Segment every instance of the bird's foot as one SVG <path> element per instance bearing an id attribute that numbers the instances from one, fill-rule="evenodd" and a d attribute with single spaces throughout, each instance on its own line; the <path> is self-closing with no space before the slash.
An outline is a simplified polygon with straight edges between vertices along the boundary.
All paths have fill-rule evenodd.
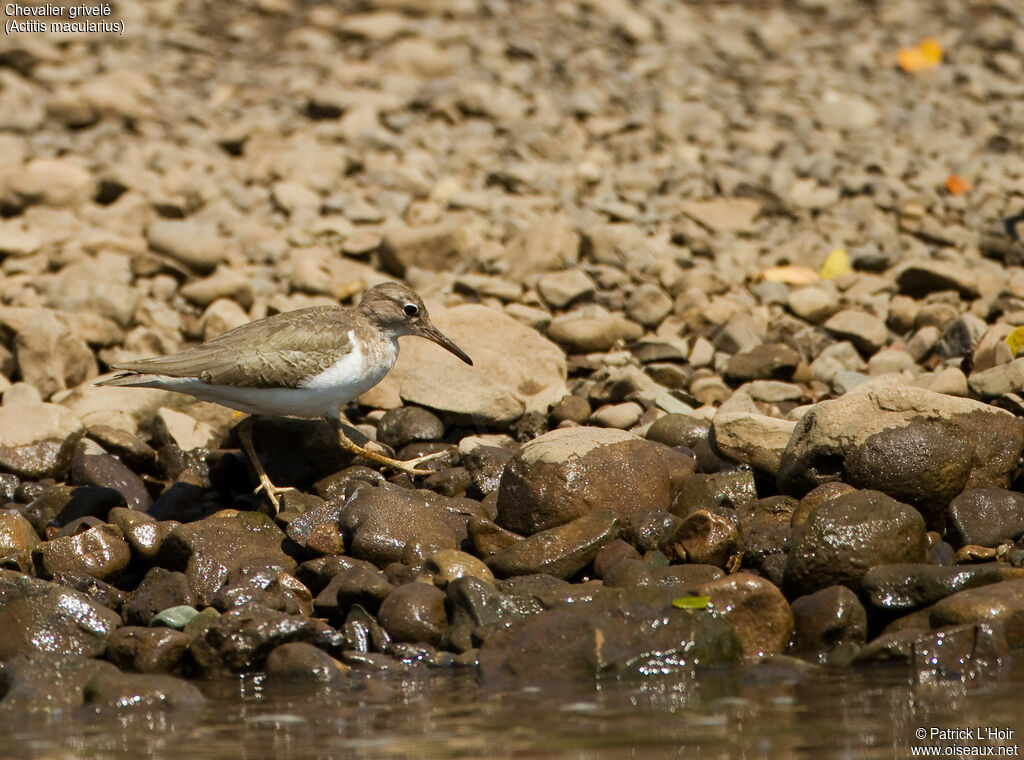
<path id="1" fill-rule="evenodd" d="M 387 465 L 393 468 L 412 475 L 428 476 L 434 474 L 435 470 L 419 469 L 417 466 L 425 462 L 436 460 L 448 453 L 447 451 L 440 451 L 407 460 L 393 460 Z"/>
<path id="2" fill-rule="evenodd" d="M 296 492 L 299 490 L 293 487 L 279 487 L 274 485 L 266 474 L 263 472 L 260 476 L 260 484 L 254 489 L 253 493 L 258 494 L 265 491 L 274 508 L 275 514 L 280 512 L 280 502 L 278 497 L 288 492 Z"/>

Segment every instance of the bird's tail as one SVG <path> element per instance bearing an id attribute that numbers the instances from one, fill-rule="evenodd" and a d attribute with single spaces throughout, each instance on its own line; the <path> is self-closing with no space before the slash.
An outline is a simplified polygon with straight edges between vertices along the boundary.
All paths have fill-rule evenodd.
<path id="1" fill-rule="evenodd" d="M 146 387 L 155 388 L 164 387 L 160 384 L 158 376 L 136 373 L 138 372 L 121 372 L 113 376 L 93 383 L 94 386 Z"/>

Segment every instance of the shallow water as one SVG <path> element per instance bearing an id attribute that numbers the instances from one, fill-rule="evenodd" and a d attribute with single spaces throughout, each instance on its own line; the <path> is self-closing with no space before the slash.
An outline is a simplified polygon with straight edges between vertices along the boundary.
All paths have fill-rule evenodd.
<path id="1" fill-rule="evenodd" d="M 992 751 L 994 756 L 1020 756 L 1018 739 L 1024 730 L 1024 713 L 1019 696 L 1024 685 L 1024 664 L 1019 659 L 973 680 L 941 679 L 916 684 L 905 668 L 891 666 L 830 672 L 774 665 L 728 670 L 704 670 L 696 675 L 587 685 L 497 690 L 480 686 L 474 672 L 427 671 L 408 677 L 364 677 L 342 690 L 268 689 L 260 675 L 203 685 L 211 703 L 200 712 L 163 710 L 142 706 L 26 716 L 0 713 L 0 756 L 7 758 L 102 758 L 113 757 L 206 758 L 623 758 L 886 758 L 911 756 L 911 746 L 938 747 L 939 757 Z M 973 738 L 957 740 L 928 736 L 933 729 L 971 729 Z M 987 737 L 989 728 L 1014 732 L 1002 740 Z M 922 728 L 928 738 L 921 742 L 913 735 Z"/>

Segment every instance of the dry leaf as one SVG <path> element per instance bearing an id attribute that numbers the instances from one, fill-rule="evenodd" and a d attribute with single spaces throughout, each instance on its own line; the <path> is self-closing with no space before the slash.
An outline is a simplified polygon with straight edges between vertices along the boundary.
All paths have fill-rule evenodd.
<path id="1" fill-rule="evenodd" d="M 943 49 L 939 41 L 932 38 L 924 39 L 917 47 L 901 49 L 898 54 L 898 62 L 901 69 L 909 73 L 929 69 L 939 65 L 943 59 Z"/>
<path id="2" fill-rule="evenodd" d="M 791 264 L 769 268 L 761 272 L 761 277 L 764 281 L 773 282 L 780 282 L 792 285 L 805 285 L 820 279 L 818 272 L 809 267 Z"/>
<path id="3" fill-rule="evenodd" d="M 971 185 L 969 181 L 955 174 L 951 174 L 947 179 L 945 184 L 948 191 L 953 195 L 958 195 L 971 189 Z"/>
<path id="4" fill-rule="evenodd" d="M 821 278 L 827 280 L 851 273 L 852 269 L 848 256 L 845 250 L 841 249 L 836 249 L 831 252 L 822 266 L 820 274 Z"/>

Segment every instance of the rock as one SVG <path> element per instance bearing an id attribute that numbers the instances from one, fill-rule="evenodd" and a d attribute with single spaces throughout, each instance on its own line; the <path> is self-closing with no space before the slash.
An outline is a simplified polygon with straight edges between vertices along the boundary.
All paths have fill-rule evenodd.
<path id="1" fill-rule="evenodd" d="M 73 161 L 64 159 L 48 159 L 38 158 L 28 163 L 12 176 L 7 185 L 6 192 L 12 196 L 5 200 L 20 207 L 38 204 L 56 207 L 79 205 L 91 199 L 95 191 L 95 181 L 90 172 Z"/>
<path id="2" fill-rule="evenodd" d="M 196 635 L 190 646 L 190 655 L 204 675 L 239 673 L 262 667 L 268 655 L 279 646 L 292 642 L 313 643 L 324 630 L 323 624 L 307 617 L 269 610 L 257 604 L 249 604 L 229 610 Z"/>
<path id="3" fill-rule="evenodd" d="M 538 279 L 536 288 L 539 294 L 550 307 L 557 309 L 564 309 L 574 302 L 592 296 L 595 291 L 595 284 L 592 278 L 580 269 L 575 268 L 545 274 Z"/>
<path id="4" fill-rule="evenodd" d="M 50 310 L 38 310 L 34 317 L 15 332 L 14 349 L 21 375 L 25 382 L 36 387 L 46 400 L 55 393 L 77 385 L 88 379 L 97 375 L 97 364 L 92 352 L 84 340 L 69 329 L 67 322 Z"/>
<path id="5" fill-rule="evenodd" d="M 159 445 L 173 444 L 183 451 L 188 451 L 199 448 L 209 448 L 215 446 L 220 437 L 210 425 L 199 421 L 187 414 L 165 407 L 158 409 L 153 420 L 153 436 Z"/>
<path id="6" fill-rule="evenodd" d="M 516 533 L 528 535 L 567 523 L 596 509 L 614 508 L 627 522 L 654 508 L 668 508 L 679 483 L 692 471 L 692 460 L 655 443 L 641 440 L 625 432 L 612 429 L 578 427 L 552 431 L 526 443 L 506 467 L 498 491 L 498 524 Z"/>
<path id="7" fill-rule="evenodd" d="M 101 671 L 92 678 L 84 688 L 85 703 L 123 709 L 130 707 L 138 710 L 147 711 L 162 707 L 166 708 L 199 709 L 206 706 L 207 701 L 197 686 L 182 679 L 170 675 L 115 673 Z"/>
<path id="8" fill-rule="evenodd" d="M 151 223 L 146 232 L 147 242 L 153 250 L 167 255 L 179 262 L 199 272 L 211 272 L 227 258 L 228 248 L 226 240 L 220 237 L 214 227 L 192 220 L 182 220 L 162 219 Z"/>
<path id="9" fill-rule="evenodd" d="M 388 485 L 377 487 L 359 484 L 353 490 L 341 509 L 339 523 L 352 556 L 370 561 L 381 567 L 393 562 L 421 565 L 431 556 L 441 549 L 458 549 L 460 538 L 465 536 L 466 514 L 459 515 L 459 507 L 465 500 L 449 499 L 430 492 L 409 490 Z"/>
<path id="10" fill-rule="evenodd" d="M 685 517 L 695 511 L 703 509 L 721 513 L 722 509 L 735 510 L 752 505 L 757 501 L 758 495 L 752 472 L 747 469 L 709 474 L 698 473 L 687 478 L 683 481 L 670 509 L 672 513 Z"/>
<path id="11" fill-rule="evenodd" d="M 804 523 L 796 530 L 785 570 L 785 587 L 789 595 L 809 594 L 835 584 L 843 585 L 856 592 L 862 591 L 864 574 L 871 568 L 883 564 L 922 562 L 926 556 L 927 542 L 924 520 L 917 511 L 877 491 L 864 490 L 850 493 L 823 503 L 811 512 Z"/>
<path id="12" fill-rule="evenodd" d="M 751 233 L 755 228 L 754 222 L 762 210 L 761 203 L 751 198 L 717 198 L 703 201 L 685 201 L 680 204 L 681 211 L 713 232 Z"/>
<path id="13" fill-rule="evenodd" d="M 564 353 L 535 330 L 500 312 L 476 304 L 466 304 L 449 309 L 431 310 L 432 320 L 438 328 L 464 350 L 474 360 L 473 368 L 463 366 L 443 349 L 425 340 L 403 340 L 401 352 L 395 366 L 384 380 L 360 399 L 368 405 L 389 408 L 400 406 L 400 391 L 418 395 L 413 387 L 406 388 L 409 375 L 414 373 L 423 380 L 428 388 L 437 388 L 428 378 L 423 378 L 424 366 L 429 363 L 443 363 L 447 371 L 452 368 L 466 370 L 458 378 L 459 382 L 485 390 L 488 395 L 500 396 L 508 404 L 506 393 L 521 401 L 525 410 L 546 413 L 550 405 L 566 394 L 566 362 Z M 454 393 L 449 393 L 447 403 L 453 403 Z"/>
<path id="14" fill-rule="evenodd" d="M 949 505 L 949 517 L 950 539 L 959 543 L 993 547 L 1016 540 L 1024 534 L 1024 494 L 1000 488 L 976 488 L 966 490 L 952 500 Z"/>
<path id="15" fill-rule="evenodd" d="M 630 319 L 647 327 L 657 327 L 672 310 L 674 301 L 659 287 L 648 283 L 639 286 L 631 293 L 625 304 L 627 314 Z"/>
<path id="16" fill-rule="evenodd" d="M 19 512 L 9 509 L 0 509 L 0 565 L 9 568 L 14 568 L 27 573 L 33 571 L 32 551 L 39 544 L 40 540 L 30 522 Z"/>
<path id="17" fill-rule="evenodd" d="M 464 552 L 448 549 L 437 552 L 431 556 L 426 565 L 426 569 L 434 574 L 434 583 L 439 583 L 443 586 L 465 576 L 472 576 L 489 583 L 494 583 L 494 576 L 485 563 L 473 556 Z"/>
<path id="18" fill-rule="evenodd" d="M 152 500 L 141 478 L 129 467 L 116 457 L 106 453 L 92 454 L 85 454 L 79 445 L 72 460 L 71 473 L 72 481 L 77 484 L 113 489 L 122 495 L 128 508 L 135 510 L 145 510 L 152 504 Z"/>
<path id="19" fill-rule="evenodd" d="M 853 664 L 880 662 L 905 664 L 910 667 L 917 682 L 923 683 L 941 679 L 972 680 L 992 671 L 1009 652 L 1007 638 L 998 625 L 983 624 L 973 625 L 969 624 L 924 632 L 916 630 L 886 632 L 869 643 L 858 652 Z"/>
<path id="20" fill-rule="evenodd" d="M 32 712 L 68 710 L 79 708 L 83 705 L 85 686 L 93 676 L 102 671 L 117 672 L 117 668 L 112 664 L 80 655 L 59 655 L 49 654 L 20 654 L 7 658 L 0 670 L 0 690 L 4 694 L 0 704 L 0 711 L 26 719 Z"/>
<path id="21" fill-rule="evenodd" d="M 838 92 L 833 90 L 826 90 L 821 98 L 817 99 L 813 105 L 815 115 L 821 126 L 827 129 L 854 130 L 863 130 L 875 126 L 881 118 L 878 108 L 870 102 L 862 97 L 854 94 Z"/>
<path id="22" fill-rule="evenodd" d="M 904 613 L 923 608 L 951 595 L 961 591 L 1024 576 L 1024 569 L 1014 568 L 993 564 L 945 567 L 929 564 L 891 564 L 871 567 L 863 577 L 863 590 L 875 608 L 896 613 Z"/>
<path id="23" fill-rule="evenodd" d="M 774 379 L 787 380 L 792 377 L 793 372 L 800 361 L 799 355 L 791 348 L 784 344 L 769 343 L 760 345 L 754 348 L 734 354 L 726 362 L 723 369 L 723 375 L 730 383 L 739 383 L 761 379 Z"/>
<path id="24" fill-rule="evenodd" d="M 157 556 L 164 540 L 176 528 L 182 523 L 174 521 L 158 521 L 146 514 L 125 508 L 118 507 L 110 510 L 108 518 L 110 522 L 118 526 L 128 542 L 134 556 L 146 562 L 152 562 Z"/>
<path id="25" fill-rule="evenodd" d="M 699 588 L 699 595 L 710 597 L 710 603 L 714 609 L 719 611 L 724 619 L 733 624 L 745 657 L 760 657 L 783 653 L 789 644 L 794 632 L 794 615 L 781 591 L 768 580 L 746 573 L 740 572 L 710 581 Z"/>
<path id="26" fill-rule="evenodd" d="M 981 371 L 971 373 L 968 378 L 968 385 L 971 391 L 986 400 L 994 399 L 1006 394 L 1019 392 L 1024 386 L 1024 357 L 1020 357 L 1007 364 L 1003 364 Z"/>
<path id="27" fill-rule="evenodd" d="M 281 549 L 286 535 L 264 514 L 253 512 L 241 512 L 234 516 L 214 516 L 179 526 L 172 531 L 163 542 L 159 556 L 160 564 L 169 569 L 184 572 L 188 580 L 188 585 L 200 605 L 210 605 L 214 595 L 227 580 L 229 575 L 245 565 L 261 564 L 268 567 L 279 567 L 288 572 L 294 571 L 297 563 Z"/>
<path id="28" fill-rule="evenodd" d="M 554 427 L 565 420 L 581 424 L 588 420 L 592 412 L 589 402 L 584 398 L 572 395 L 567 395 L 551 407 L 550 417 Z"/>
<path id="29" fill-rule="evenodd" d="M 265 671 L 271 683 L 283 681 L 313 685 L 339 685 L 345 681 L 347 668 L 325 652 L 310 644 L 301 642 L 289 642 L 281 645 L 272 650 L 266 660 Z"/>
<path id="30" fill-rule="evenodd" d="M 858 488 L 877 489 L 922 511 L 930 525 L 942 526 L 947 505 L 959 492 L 970 488 L 1007 487 L 1016 474 L 1024 440 L 1024 430 L 1014 415 L 978 402 L 893 383 L 872 381 L 839 399 L 817 403 L 802 416 L 785 451 L 777 478 L 782 491 L 799 497 L 820 483 L 839 479 Z"/>
<path id="31" fill-rule="evenodd" d="M 827 320 L 823 325 L 824 329 L 839 340 L 849 340 L 863 353 L 867 355 L 873 354 L 884 346 L 888 340 L 888 329 L 883 321 L 869 314 L 859 311 L 849 309 L 838 312 Z"/>
<path id="32" fill-rule="evenodd" d="M 571 353 L 585 353 L 607 351 L 621 341 L 631 341 L 640 338 L 643 333 L 643 328 L 635 322 L 611 314 L 592 316 L 571 312 L 554 318 L 547 328 L 547 336 L 564 347 Z"/>
<path id="33" fill-rule="evenodd" d="M 679 525 L 671 540 L 672 553 L 681 560 L 702 564 L 724 567 L 729 560 L 741 547 L 741 538 L 736 523 L 727 517 L 701 509 L 689 513 Z"/>
<path id="34" fill-rule="evenodd" d="M 613 598 L 557 607 L 512 623 L 506 630 L 488 638 L 479 650 L 480 670 L 485 682 L 497 685 L 510 682 L 546 684 L 584 679 L 636 677 L 655 672 L 688 672 L 697 667 L 731 663 L 740 659 L 742 648 L 732 625 L 707 613 L 676 609 L 671 604 L 671 596 L 662 592 L 650 601 Z"/>
<path id="35" fill-rule="evenodd" d="M 444 592 L 432 585 L 414 582 L 395 588 L 382 603 L 378 615 L 379 622 L 396 642 L 422 643 L 437 645 L 448 625 Z"/>
<path id="36" fill-rule="evenodd" d="M 471 368 L 449 363 L 427 362 L 416 367 L 406 374 L 400 390 L 400 395 L 403 401 L 432 409 L 451 419 L 455 424 L 470 425 L 477 424 L 493 427 L 503 427 L 520 417 L 526 409 L 524 402 L 513 393 Z"/>
<path id="37" fill-rule="evenodd" d="M 125 623 L 130 626 L 142 626 L 149 625 L 155 616 L 162 611 L 179 606 L 191 606 L 194 602 L 194 596 L 188 584 L 188 579 L 183 573 L 170 571 L 160 567 L 153 567 L 147 572 L 124 608 L 122 614 Z"/>
<path id="38" fill-rule="evenodd" d="M 701 441 L 707 441 L 711 426 L 708 421 L 685 414 L 674 413 L 665 415 L 654 422 L 647 431 L 646 438 L 672 447 L 681 446 L 692 448 Z"/>
<path id="39" fill-rule="evenodd" d="M 0 660 L 7 661 L 19 654 L 48 653 L 61 655 L 76 654 L 92 657 L 101 655 L 105 650 L 108 637 L 120 625 L 120 618 L 116 613 L 92 601 L 85 595 L 54 582 L 45 581 L 0 568 L 0 629 L 6 632 L 0 639 Z"/>
<path id="40" fill-rule="evenodd" d="M 966 299 L 973 299 L 978 296 L 977 283 L 977 275 L 975 270 L 939 260 L 930 259 L 910 262 L 900 265 L 895 273 L 895 279 L 900 292 L 917 299 L 922 298 L 932 292 L 954 290 Z"/>
<path id="41" fill-rule="evenodd" d="M 1001 626 L 1005 632 L 1008 646 L 1014 647 L 1024 643 L 1024 634 L 1017 623 L 1024 611 L 1024 577 L 958 592 L 939 601 L 929 608 L 928 620 L 932 629 L 967 624 Z"/>
<path id="42" fill-rule="evenodd" d="M 511 240 L 505 251 L 505 259 L 508 263 L 510 278 L 521 280 L 531 274 L 573 267 L 579 261 L 581 238 L 573 228 L 568 214 L 558 214 L 540 220 Z"/>
<path id="43" fill-rule="evenodd" d="M 624 430 L 632 427 L 638 423 L 644 411 L 643 407 L 635 402 L 630 401 L 617 404 L 605 405 L 591 415 L 590 422 L 599 427 L 615 428 Z"/>
<path id="44" fill-rule="evenodd" d="M 620 531 L 619 516 L 614 511 L 606 509 L 595 509 L 566 524 L 538 532 L 498 552 L 487 559 L 487 564 L 496 575 L 503 577 L 543 573 L 567 580 L 573 577 L 592 562 L 602 548 L 617 537 Z"/>
<path id="45" fill-rule="evenodd" d="M 286 614 L 311 616 L 312 612 L 313 600 L 311 592 L 291 574 L 282 571 L 279 567 L 269 566 L 263 560 L 244 564 L 232 573 L 220 589 L 213 595 L 212 606 L 221 611 L 226 611 L 243 606 L 257 605 L 269 610 L 285 612 Z"/>
<path id="46" fill-rule="evenodd" d="M 459 220 L 450 219 L 436 224 L 413 227 L 397 226 L 387 230 L 380 252 L 382 265 L 386 271 L 398 277 L 404 277 L 409 268 L 421 269 L 438 272 L 449 271 L 456 268 L 471 252 L 473 242 L 468 232 L 469 226 L 463 226 Z"/>
<path id="47" fill-rule="evenodd" d="M 988 329 L 988 325 L 981 319 L 969 313 L 960 316 L 947 326 L 935 347 L 936 352 L 941 356 L 946 358 L 964 356 L 972 353 Z"/>
<path id="48" fill-rule="evenodd" d="M 388 410 L 380 420 L 377 427 L 377 440 L 397 450 L 410 442 L 437 441 L 443 437 L 445 429 L 440 419 L 434 414 L 423 408 L 412 406 Z"/>
<path id="49" fill-rule="evenodd" d="M 189 637 L 180 631 L 164 627 L 155 628 L 131 626 L 122 626 L 113 633 L 108 642 L 106 658 L 122 669 L 129 670 L 139 673 L 177 673 L 181 671 L 190 641 Z"/>
<path id="50" fill-rule="evenodd" d="M 710 439 L 716 450 L 722 455 L 737 462 L 749 465 L 763 472 L 774 475 L 779 468 L 784 453 L 797 423 L 763 415 L 743 412 L 717 413 L 712 421 Z"/>
<path id="51" fill-rule="evenodd" d="M 814 286 L 792 289 L 788 295 L 787 304 L 790 310 L 797 316 L 813 324 L 820 324 L 824 322 L 839 310 L 839 305 L 835 293 L 831 293 L 820 287 Z"/>
<path id="52" fill-rule="evenodd" d="M 75 446 L 84 433 L 84 428 L 78 418 L 63 406 L 52 404 L 40 404 L 29 407 L 0 407 L 0 469 L 31 479 L 62 476 L 69 466 Z"/>
<path id="53" fill-rule="evenodd" d="M 318 615 L 339 618 L 354 605 L 359 605 L 372 614 L 376 613 L 384 599 L 391 594 L 395 586 L 389 582 L 384 574 L 368 563 L 346 567 L 333 575 L 325 587 L 321 589 L 314 601 L 314 608 Z M 352 562 L 364 562 L 361 560 L 348 560 Z"/>
<path id="54" fill-rule="evenodd" d="M 84 574 L 102 581 L 115 580 L 124 572 L 131 558 L 131 551 L 119 528 L 113 525 L 102 524 L 72 536 L 58 537 L 40 544 L 36 549 L 43 572 L 50 578 L 64 573 Z"/>
<path id="55" fill-rule="evenodd" d="M 308 555 L 335 555 L 344 553 L 344 542 L 339 527 L 339 506 L 336 502 L 326 503 L 321 503 L 308 509 L 299 516 L 289 522 L 286 528 L 286 535 Z"/>
<path id="56" fill-rule="evenodd" d="M 865 643 L 867 634 L 867 620 L 866 613 L 856 594 L 844 586 L 833 585 L 793 600 L 791 607 L 794 621 L 795 635 L 792 645 L 793 654 L 825 663 L 833 651 L 845 647 L 859 647 Z"/>

